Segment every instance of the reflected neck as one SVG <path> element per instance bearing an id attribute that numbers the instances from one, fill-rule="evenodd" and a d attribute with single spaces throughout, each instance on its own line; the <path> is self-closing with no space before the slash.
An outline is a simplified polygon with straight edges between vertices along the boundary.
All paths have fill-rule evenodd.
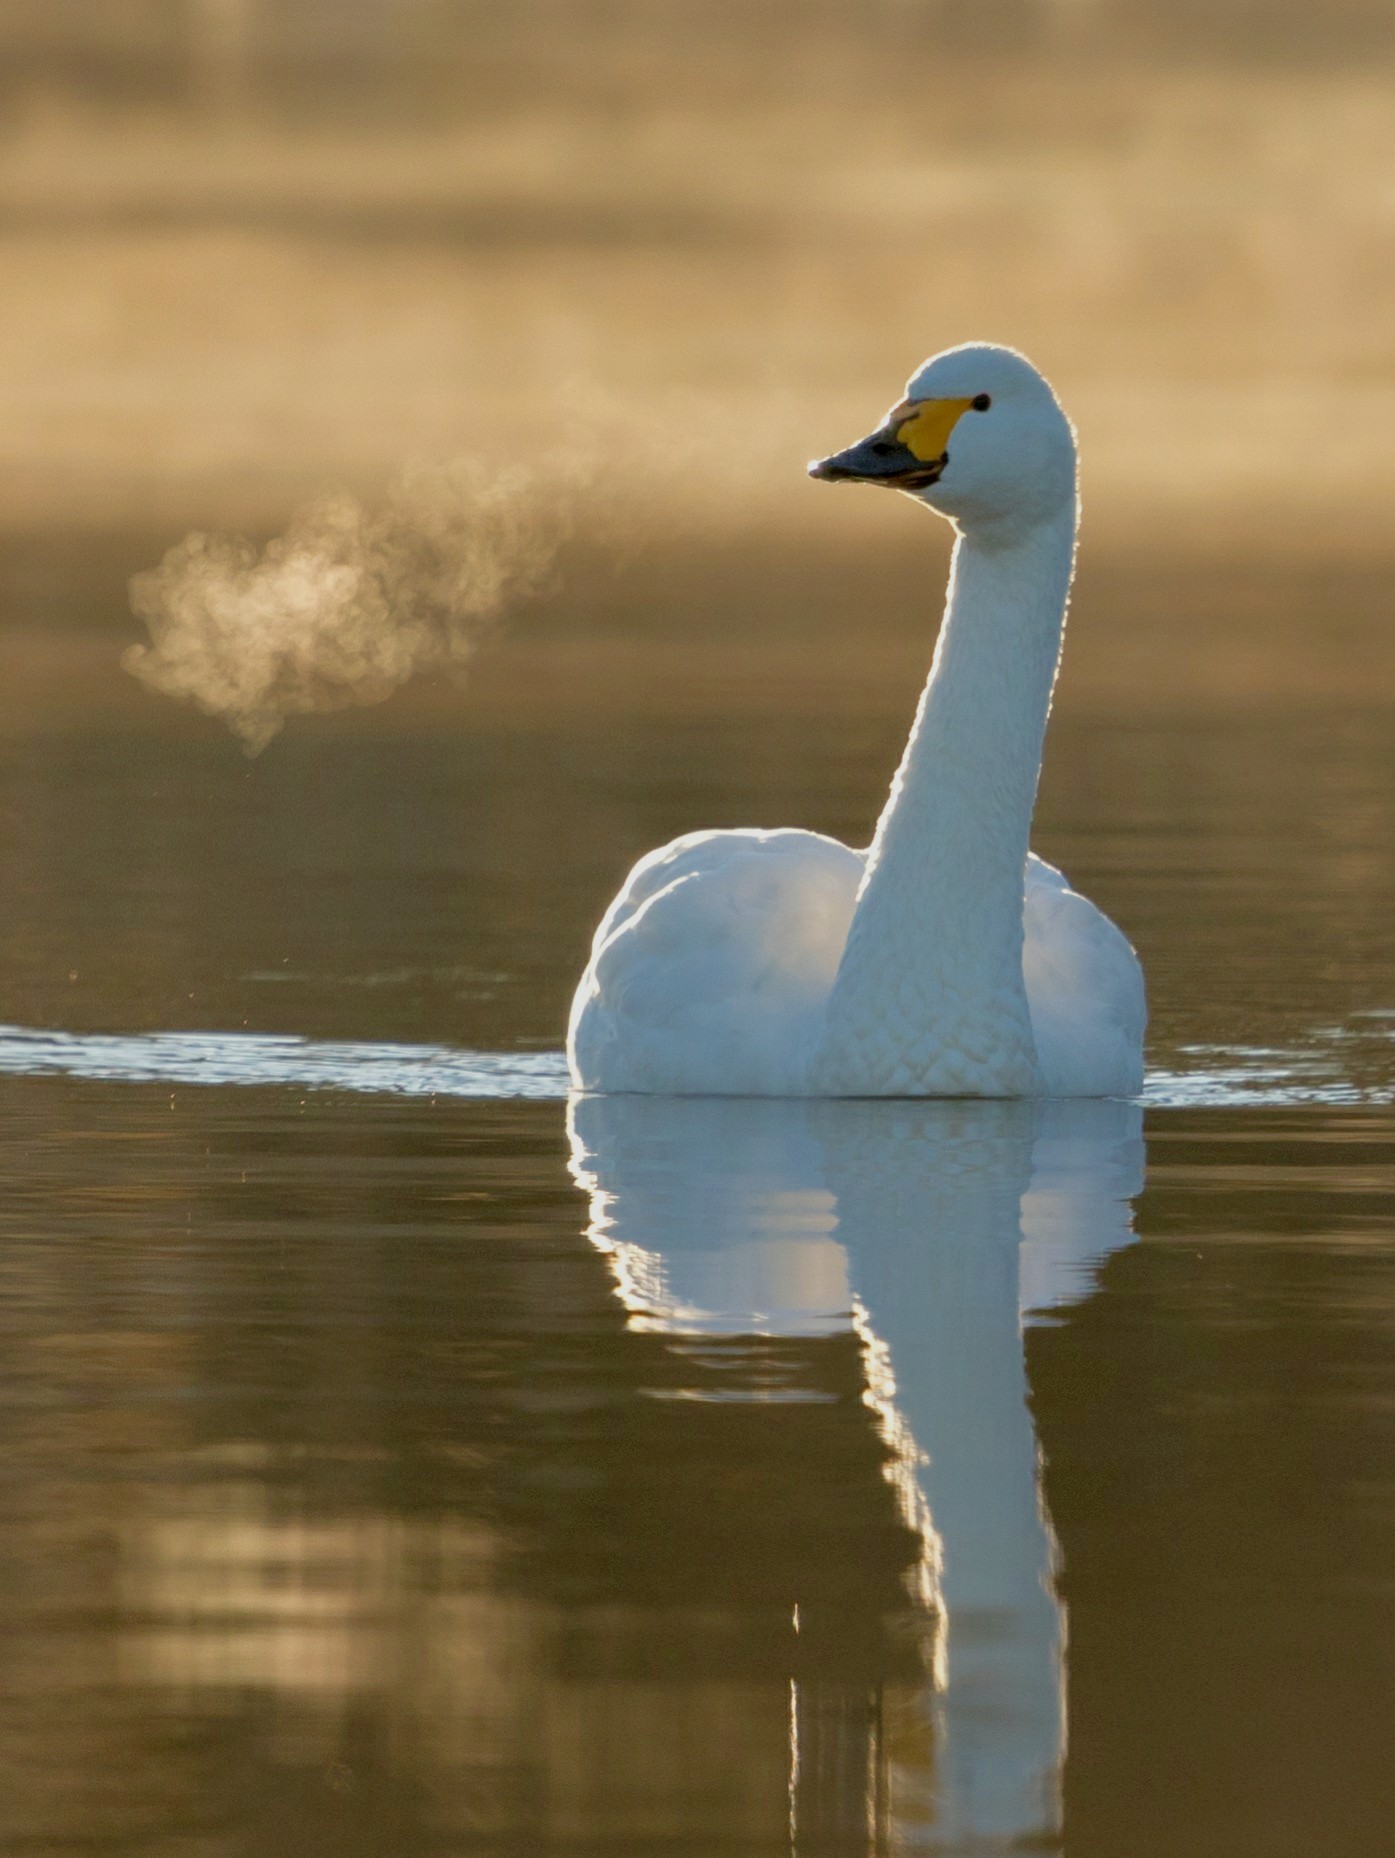
<path id="1" fill-rule="evenodd" d="M 1040 1088 L 1022 973 L 1024 867 L 1073 563 L 1076 517 L 1073 499 L 1055 518 L 1010 539 L 963 534 L 955 546 L 944 622 L 912 731 L 873 840 L 851 928 L 832 995 L 820 1064 L 828 1083 L 875 1094 L 1025 1095 Z"/>

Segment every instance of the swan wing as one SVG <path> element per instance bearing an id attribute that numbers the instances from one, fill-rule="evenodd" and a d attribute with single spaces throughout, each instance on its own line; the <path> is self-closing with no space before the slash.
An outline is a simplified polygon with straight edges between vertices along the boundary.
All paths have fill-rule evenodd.
<path id="1" fill-rule="evenodd" d="M 1132 946 L 1114 923 L 1070 884 L 1060 871 L 1033 855 L 1028 860 L 1024 898 L 1024 976 L 1037 1053 L 1048 1095 L 1057 1096 L 1134 1096 L 1142 1086 L 1146 1000 L 1142 970 Z"/>
<path id="2" fill-rule="evenodd" d="M 802 831 L 740 830 L 687 834 L 638 862 L 603 918 L 573 1004 L 568 1047 L 574 1082 L 588 1090 L 701 1094 L 801 1094 L 812 1028 L 837 971 L 863 870 L 863 855 L 823 835 Z"/>

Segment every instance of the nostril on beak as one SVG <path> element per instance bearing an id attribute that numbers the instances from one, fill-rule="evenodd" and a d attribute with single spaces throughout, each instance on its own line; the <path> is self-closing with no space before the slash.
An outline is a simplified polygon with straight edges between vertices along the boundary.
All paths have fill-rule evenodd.
<path id="1" fill-rule="evenodd" d="M 820 481 L 893 482 L 899 472 L 913 465 L 915 461 L 891 433 L 880 432 L 842 451 L 810 463 L 808 470 L 810 476 Z"/>

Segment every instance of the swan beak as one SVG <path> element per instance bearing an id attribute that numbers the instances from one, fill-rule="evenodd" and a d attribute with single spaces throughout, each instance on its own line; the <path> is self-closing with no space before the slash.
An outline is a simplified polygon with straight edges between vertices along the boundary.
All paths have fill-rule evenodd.
<path id="1" fill-rule="evenodd" d="M 809 477 L 827 482 L 846 481 L 874 483 L 904 490 L 919 490 L 937 483 L 948 461 L 948 439 L 958 419 L 974 404 L 970 397 L 901 402 L 876 432 L 843 451 L 809 464 Z"/>

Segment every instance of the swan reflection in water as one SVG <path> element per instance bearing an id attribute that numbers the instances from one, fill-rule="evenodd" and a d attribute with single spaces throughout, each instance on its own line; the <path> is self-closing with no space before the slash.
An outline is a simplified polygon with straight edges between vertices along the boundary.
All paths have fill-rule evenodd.
<path id="1" fill-rule="evenodd" d="M 1133 1238 L 1129 1200 L 1142 1187 L 1141 1111 L 1121 1101 L 798 1101 L 578 1096 L 569 1108 L 573 1173 L 590 1198 L 590 1240 L 608 1256 L 631 1325 L 683 1338 L 820 1336 L 855 1330 L 862 1336 L 866 1399 L 883 1431 L 901 1510 L 922 1543 L 916 1585 L 926 1665 L 919 1734 L 888 1734 L 874 1698 L 859 1760 L 836 1750 L 798 1680 L 792 1685 L 791 1792 L 795 1847 L 826 1830 L 830 1783 L 876 1839 L 949 1852 L 1051 1846 L 1059 1840 L 1066 1733 L 1066 1611 L 1056 1592 L 1057 1550 L 1043 1495 L 1024 1364 L 1023 1326 L 1090 1293 L 1100 1261 Z M 772 1398 L 771 1388 L 750 1376 L 729 1397 Z"/>

